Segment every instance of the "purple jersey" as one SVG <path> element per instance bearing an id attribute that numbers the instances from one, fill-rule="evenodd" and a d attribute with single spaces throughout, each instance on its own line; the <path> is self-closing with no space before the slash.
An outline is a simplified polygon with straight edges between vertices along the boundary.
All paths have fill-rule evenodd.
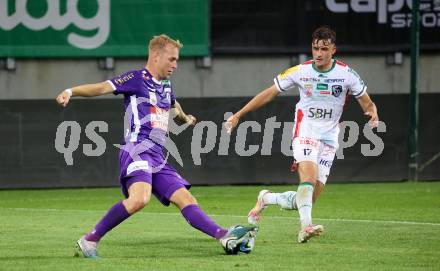
<path id="1" fill-rule="evenodd" d="M 115 95 L 120 94 L 124 94 L 125 118 L 125 132 L 124 137 L 125 143 L 132 143 L 136 144 L 144 141 L 148 141 L 153 143 L 152 149 L 159 151 L 165 143 L 167 135 L 168 125 L 169 111 L 175 102 L 175 97 L 172 90 L 170 81 L 166 80 L 159 81 L 153 78 L 149 71 L 145 69 L 139 70 L 132 70 L 109 80 L 114 90 Z"/>

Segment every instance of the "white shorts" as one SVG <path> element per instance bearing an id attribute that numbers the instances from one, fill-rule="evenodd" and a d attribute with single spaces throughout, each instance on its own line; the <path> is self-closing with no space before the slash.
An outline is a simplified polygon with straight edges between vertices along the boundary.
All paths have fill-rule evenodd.
<path id="1" fill-rule="evenodd" d="M 325 184 L 329 175 L 330 171 L 335 155 L 337 149 L 332 146 L 325 143 L 321 141 L 313 139 L 300 137 L 295 137 L 292 144 L 294 157 L 297 162 L 308 161 L 314 162 L 318 167 L 318 179 L 321 183 Z"/>

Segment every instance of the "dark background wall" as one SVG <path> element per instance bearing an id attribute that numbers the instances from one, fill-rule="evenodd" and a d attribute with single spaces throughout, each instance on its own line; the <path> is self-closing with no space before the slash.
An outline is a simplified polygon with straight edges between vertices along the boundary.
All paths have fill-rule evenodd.
<path id="1" fill-rule="evenodd" d="M 122 101 L 118 99 L 75 99 L 68 107 L 63 109 L 56 106 L 54 100 L 18 100 L 0 101 L 0 188 L 80 187 L 109 186 L 118 186 L 118 149 L 113 145 L 121 142 L 123 127 L 123 108 Z M 297 175 L 289 172 L 292 157 L 287 157 L 281 153 L 281 143 L 282 129 L 275 129 L 271 156 L 262 156 L 260 151 L 249 157 L 240 157 L 234 150 L 235 134 L 232 134 L 228 156 L 219 156 L 217 152 L 220 132 L 217 133 L 217 145 L 211 152 L 201 155 L 201 165 L 194 165 L 191 155 L 191 139 L 194 131 L 188 128 L 178 136 L 173 136 L 184 162 L 183 168 L 170 159 L 182 175 L 194 184 L 240 184 L 263 183 L 277 184 L 297 182 Z M 387 129 L 385 133 L 376 133 L 383 139 L 385 146 L 383 153 L 376 157 L 364 157 L 361 153 L 360 145 L 370 143 L 361 133 L 358 141 L 353 147 L 344 149 L 344 160 L 335 160 L 329 182 L 401 181 L 407 179 L 408 95 L 374 95 L 373 97 L 378 107 L 381 120 L 385 122 Z M 440 145 L 437 140 L 440 129 L 440 113 L 438 109 L 440 94 L 421 94 L 420 99 L 420 125 L 419 130 L 421 165 L 440 151 Z M 200 121 L 205 120 L 213 121 L 221 128 L 224 112 L 235 111 L 251 98 L 243 98 L 184 98 L 179 100 L 188 113 L 194 114 Z M 57 127 L 62 121 L 78 121 L 82 129 L 79 147 L 73 154 L 74 164 L 70 166 L 66 165 L 63 155 L 55 150 L 55 139 Z M 299 98 L 295 96 L 282 96 L 262 109 L 247 116 L 246 120 L 257 120 L 263 127 L 265 119 L 276 115 L 278 122 L 289 122 L 293 121 L 294 105 Z M 103 155 L 98 157 L 89 157 L 83 154 L 83 144 L 95 144 L 86 137 L 84 129 L 92 121 L 106 121 L 109 127 L 108 132 L 99 134 L 106 140 L 106 149 Z M 355 120 L 362 128 L 365 120 L 357 103 L 352 98 L 344 111 L 343 120 Z M 440 179 L 440 160 L 436 160 L 420 173 L 420 179 L 426 180 Z M 252 133 L 248 131 L 246 143 L 261 145 L 263 133 Z"/>
<path id="2" fill-rule="evenodd" d="M 317 1 L 301 1 L 283 0 L 271 1 L 249 0 L 212 0 L 212 21 L 211 25 L 212 49 L 214 54 L 227 53 L 249 54 L 276 53 L 309 53 L 313 29 L 326 24 L 337 31 L 337 37 L 338 51 L 345 53 L 358 53 L 409 52 L 410 46 L 410 34 L 411 10 L 406 1 L 385 1 L 386 3 L 378 1 Z M 440 5 L 438 1 L 429 1 L 422 1 L 420 16 L 420 33 L 421 49 L 425 52 L 431 51 L 436 52 L 440 49 L 440 41 L 438 34 L 440 25 L 438 24 Z"/>

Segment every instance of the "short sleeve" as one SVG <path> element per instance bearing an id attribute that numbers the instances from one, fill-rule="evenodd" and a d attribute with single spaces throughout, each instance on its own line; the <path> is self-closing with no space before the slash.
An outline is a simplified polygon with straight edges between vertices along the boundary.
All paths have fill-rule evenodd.
<path id="1" fill-rule="evenodd" d="M 108 81 L 112 86 L 115 95 L 122 94 L 128 95 L 132 95 L 136 93 L 139 89 L 140 75 L 139 71 L 133 70 L 135 71 L 130 71 L 108 80 Z"/>
<path id="2" fill-rule="evenodd" d="M 364 82 L 358 74 L 357 72 L 350 68 L 348 68 L 349 78 L 350 76 L 349 84 L 349 88 L 350 94 L 352 94 L 355 98 L 359 98 L 361 96 L 365 94 L 367 87 L 364 83 Z"/>
<path id="3" fill-rule="evenodd" d="M 283 92 L 290 89 L 294 87 L 297 81 L 298 74 L 299 68 L 300 70 L 300 65 L 297 65 L 286 70 L 274 78 L 274 82 L 278 90 L 278 91 Z"/>

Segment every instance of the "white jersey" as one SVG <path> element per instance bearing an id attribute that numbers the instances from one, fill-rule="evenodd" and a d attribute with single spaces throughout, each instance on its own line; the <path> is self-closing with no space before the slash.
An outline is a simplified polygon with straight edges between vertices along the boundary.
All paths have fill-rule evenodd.
<path id="1" fill-rule="evenodd" d="M 299 137 L 310 138 L 323 141 L 328 144 L 336 148 L 338 147 L 339 121 L 349 93 L 353 95 L 357 98 L 366 93 L 366 86 L 363 81 L 355 71 L 345 64 L 337 60 L 333 60 L 333 64 L 330 70 L 323 72 L 317 70 L 312 60 L 291 68 L 278 75 L 274 80 L 276 86 L 281 93 L 298 85 L 300 93 L 300 100 L 296 105 L 295 115 L 294 138 Z"/>

